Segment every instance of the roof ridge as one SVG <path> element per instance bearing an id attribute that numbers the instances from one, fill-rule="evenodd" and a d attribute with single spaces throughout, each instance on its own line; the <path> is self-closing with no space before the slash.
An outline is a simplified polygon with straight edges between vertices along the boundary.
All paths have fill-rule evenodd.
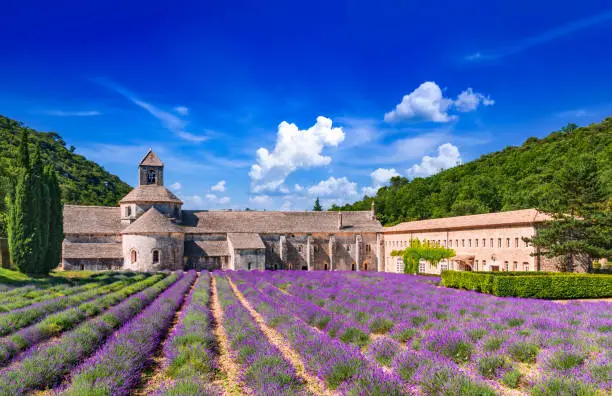
<path id="1" fill-rule="evenodd" d="M 96 208 L 104 208 L 115 209 L 120 207 L 118 206 L 112 206 L 94 205 L 88 205 L 70 204 L 64 204 L 64 207 L 77 207 Z"/>

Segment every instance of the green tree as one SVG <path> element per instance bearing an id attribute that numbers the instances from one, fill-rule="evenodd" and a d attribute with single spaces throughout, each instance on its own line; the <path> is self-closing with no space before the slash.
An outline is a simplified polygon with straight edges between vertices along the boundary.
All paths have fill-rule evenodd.
<path id="1" fill-rule="evenodd" d="M 535 237 L 524 239 L 536 248 L 536 255 L 556 260 L 560 270 L 567 271 L 573 271 L 578 267 L 588 272 L 592 271 L 594 260 L 612 256 L 612 212 L 610 202 L 601 203 L 605 196 L 605 191 L 600 182 L 598 175 L 596 158 L 591 155 L 583 155 L 558 173 L 555 182 L 561 191 L 565 191 L 561 198 L 539 209 L 550 215 L 551 219 L 540 226 Z"/>
<path id="2" fill-rule="evenodd" d="M 36 228 L 36 219 L 33 215 L 32 210 L 32 202 L 33 190 L 32 175 L 29 156 L 29 139 L 28 132 L 25 128 L 22 132 L 21 141 L 19 148 L 18 164 L 20 168 L 15 187 L 11 191 L 7 197 L 8 215 L 8 241 L 12 264 L 22 272 L 27 273 L 36 273 L 35 268 L 37 257 L 37 240 L 35 236 Z"/>
<path id="3" fill-rule="evenodd" d="M 319 200 L 319 197 L 317 197 L 314 204 L 313 211 L 322 211 L 322 207 Z"/>
<path id="4" fill-rule="evenodd" d="M 44 170 L 40 147 L 36 146 L 34 154 L 32 158 L 31 174 L 32 190 L 30 205 L 30 212 L 34 226 L 34 231 L 32 235 L 34 252 L 33 253 L 33 263 L 34 273 L 44 274 L 48 273 L 44 262 L 48 247 L 49 233 L 49 220 L 50 216 L 49 211 L 49 189 L 43 174 Z"/>
<path id="5" fill-rule="evenodd" d="M 48 245 L 43 263 L 48 271 L 55 269 L 61 260 L 62 248 L 62 243 L 64 238 L 63 229 L 63 206 L 61 200 L 60 189 L 57 174 L 50 165 L 46 165 L 44 172 L 44 178 L 49 194 L 49 204 Z"/>

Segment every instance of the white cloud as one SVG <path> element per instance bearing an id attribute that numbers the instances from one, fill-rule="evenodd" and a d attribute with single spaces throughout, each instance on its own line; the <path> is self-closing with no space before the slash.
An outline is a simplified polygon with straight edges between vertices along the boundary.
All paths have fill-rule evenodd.
<path id="1" fill-rule="evenodd" d="M 176 182 L 171 185 L 168 187 L 172 190 L 178 191 L 179 190 L 183 187 L 182 186 L 180 182 Z"/>
<path id="2" fill-rule="evenodd" d="M 384 120 L 390 122 L 405 119 L 419 119 L 427 121 L 440 122 L 450 122 L 455 116 L 450 116 L 447 112 L 453 101 L 443 97 L 442 90 L 435 82 L 428 81 L 423 83 L 416 89 L 409 94 L 404 96 L 402 100 L 394 110 L 385 114 Z"/>
<path id="3" fill-rule="evenodd" d="M 51 116 L 68 117 L 78 117 L 99 116 L 103 114 L 99 111 L 95 110 L 87 111 L 73 111 L 53 110 L 46 110 L 41 113 Z"/>
<path id="4" fill-rule="evenodd" d="M 282 211 L 289 211 L 292 209 L 293 205 L 291 201 L 289 200 L 285 200 L 282 205 L 280 209 Z"/>
<path id="5" fill-rule="evenodd" d="M 400 173 L 394 168 L 387 169 L 383 168 L 378 168 L 370 174 L 372 181 L 372 185 L 382 185 L 388 183 L 391 178 L 394 177 L 400 176 Z"/>
<path id="6" fill-rule="evenodd" d="M 184 204 L 183 203 L 183 208 L 186 209 L 202 209 L 203 205 L 204 205 L 204 201 L 201 196 L 195 195 L 191 196 L 187 196 L 181 197 L 182 200 Z"/>
<path id="7" fill-rule="evenodd" d="M 296 192 L 300 192 L 303 191 L 304 187 L 303 187 L 299 184 L 295 184 L 294 189 Z"/>
<path id="8" fill-rule="evenodd" d="M 283 194 L 287 194 L 291 192 L 290 191 L 288 187 L 283 185 L 282 184 L 279 188 L 279 192 Z"/>
<path id="9" fill-rule="evenodd" d="M 213 186 L 211 188 L 212 191 L 223 192 L 226 190 L 226 182 L 225 180 L 221 180 Z"/>
<path id="10" fill-rule="evenodd" d="M 208 193 L 210 194 L 205 194 L 204 198 L 208 201 L 214 204 L 228 204 L 231 200 L 231 198 L 226 196 L 224 197 L 218 197 L 217 195 Z"/>
<path id="11" fill-rule="evenodd" d="M 309 187 L 307 191 L 309 195 L 313 196 L 335 198 L 346 198 L 346 199 L 358 197 L 357 188 L 357 183 L 349 181 L 346 177 L 336 178 L 332 176 L 325 180 L 321 181 L 317 184 Z"/>
<path id="12" fill-rule="evenodd" d="M 266 195 L 256 195 L 249 198 L 249 202 L 259 207 L 263 208 L 267 208 L 271 206 L 273 202 L 270 196 Z"/>
<path id="13" fill-rule="evenodd" d="M 456 100 L 444 97 L 442 90 L 435 82 L 429 81 L 423 83 L 416 89 L 409 94 L 404 96 L 401 102 L 397 105 L 395 109 L 385 114 L 384 121 L 391 122 L 406 119 L 412 119 L 442 123 L 448 122 L 458 118 L 456 115 L 449 114 L 449 111 L 454 109 L 460 112 L 466 112 L 475 111 L 480 105 L 487 106 L 492 106 L 495 102 L 491 98 L 480 93 L 474 92 L 472 88 L 468 88 L 459 94 Z"/>
<path id="14" fill-rule="evenodd" d="M 382 185 L 378 185 L 374 186 L 363 186 L 361 190 L 363 195 L 366 195 L 370 197 L 375 196 L 378 190 L 381 186 Z"/>
<path id="15" fill-rule="evenodd" d="M 488 96 L 485 97 L 483 94 L 473 92 L 472 88 L 468 88 L 468 89 L 460 93 L 454 103 L 454 105 L 458 111 L 463 112 L 468 112 L 476 110 L 481 104 L 484 106 L 491 106 L 496 102 Z"/>
<path id="16" fill-rule="evenodd" d="M 183 116 L 187 116 L 189 112 L 189 110 L 187 107 L 183 106 L 178 106 L 174 108 L 174 111 L 179 114 Z"/>
<path id="17" fill-rule="evenodd" d="M 326 117 L 318 116 L 315 125 L 306 130 L 300 130 L 295 124 L 291 124 L 284 121 L 279 124 L 275 148 L 270 153 L 266 148 L 262 147 L 257 150 L 257 163 L 252 165 L 249 174 L 252 180 L 253 192 L 274 191 L 282 185 L 287 177 L 296 170 L 329 165 L 332 161 L 331 157 L 321 154 L 326 146 L 333 147 L 338 146 L 346 136 L 340 127 L 332 127 L 332 120 Z"/>
<path id="18" fill-rule="evenodd" d="M 420 164 L 416 164 L 407 170 L 407 174 L 411 177 L 425 177 L 436 173 L 443 169 L 447 169 L 455 166 L 461 163 L 461 157 L 458 148 L 450 143 L 446 143 L 438 147 L 438 157 L 424 156 Z"/>

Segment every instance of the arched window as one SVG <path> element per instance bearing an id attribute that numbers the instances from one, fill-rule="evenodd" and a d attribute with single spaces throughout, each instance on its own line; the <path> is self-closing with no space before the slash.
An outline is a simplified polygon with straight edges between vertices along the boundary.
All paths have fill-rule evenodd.
<path id="1" fill-rule="evenodd" d="M 251 270 L 251 264 L 249 261 L 248 266 L 248 270 Z"/>
<path id="2" fill-rule="evenodd" d="M 329 270 L 328 269 L 328 265 L 327 262 L 324 266 L 325 271 Z"/>
<path id="3" fill-rule="evenodd" d="M 131 215 L 131 208 L 132 207 L 128 206 L 126 208 L 126 217 L 130 217 Z"/>
<path id="4" fill-rule="evenodd" d="M 147 176 L 148 178 L 148 183 L 151 184 L 157 183 L 156 182 L 156 174 L 155 170 L 148 170 Z"/>
<path id="5" fill-rule="evenodd" d="M 368 265 L 366 262 L 364 265 L 364 270 L 367 271 L 368 269 Z"/>
<path id="6" fill-rule="evenodd" d="M 355 264 L 353 263 L 351 267 L 351 270 L 354 271 L 355 271 Z"/>
<path id="7" fill-rule="evenodd" d="M 160 251 L 158 250 L 154 250 L 152 253 L 152 260 L 153 264 L 156 264 L 160 262 Z"/>
<path id="8" fill-rule="evenodd" d="M 132 250 L 131 253 L 131 263 L 134 264 L 137 260 L 137 254 L 136 250 Z"/>

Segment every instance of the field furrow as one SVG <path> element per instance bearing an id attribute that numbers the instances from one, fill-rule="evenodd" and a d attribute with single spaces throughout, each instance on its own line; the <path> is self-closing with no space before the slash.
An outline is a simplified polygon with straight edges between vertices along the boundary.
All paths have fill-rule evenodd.
<path id="1" fill-rule="evenodd" d="M 59 384 L 64 376 L 73 368 L 95 351 L 115 329 L 119 327 L 137 314 L 154 300 L 161 293 L 180 278 L 181 274 L 172 274 L 150 287 L 118 304 L 99 316 L 83 323 L 73 330 L 66 333 L 52 343 L 36 346 L 27 351 L 22 359 L 0 371 L 0 395 L 22 395 L 37 389 L 47 389 Z"/>

